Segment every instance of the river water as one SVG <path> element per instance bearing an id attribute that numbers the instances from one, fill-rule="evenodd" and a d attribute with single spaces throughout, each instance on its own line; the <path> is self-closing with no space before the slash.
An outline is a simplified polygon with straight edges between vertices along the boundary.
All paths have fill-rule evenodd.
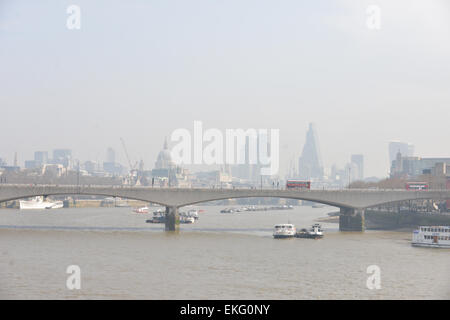
<path id="1" fill-rule="evenodd" d="M 297 228 L 308 227 L 318 219 L 335 208 L 296 207 L 292 210 L 222 214 L 220 206 L 200 206 L 195 208 L 205 210 L 194 225 L 181 225 L 180 233 L 165 233 L 163 225 L 144 223 L 151 215 L 132 213 L 131 208 L 78 208 L 37 211 L 24 211 L 9 209 L 0 210 L 0 299 L 450 299 L 450 249 L 415 248 L 410 245 L 411 232 L 369 231 L 362 233 L 339 233 L 337 224 L 322 223 L 326 233 L 324 238 L 319 240 L 301 239 L 272 239 L 273 224 L 292 222 Z M 66 270 L 69 265 L 78 265 L 81 271 L 81 290 L 69 290 L 66 286 L 67 275 Z M 373 275 L 366 270 L 371 265 L 379 266 L 381 289 L 368 289 L 366 282 Z"/>

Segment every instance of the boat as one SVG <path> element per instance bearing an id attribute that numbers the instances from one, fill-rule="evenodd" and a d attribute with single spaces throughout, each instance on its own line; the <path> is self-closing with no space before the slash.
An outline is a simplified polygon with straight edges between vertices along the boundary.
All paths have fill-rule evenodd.
<path id="1" fill-rule="evenodd" d="M 187 224 L 193 224 L 195 221 L 194 217 L 188 216 L 180 216 L 180 223 Z"/>
<path id="2" fill-rule="evenodd" d="M 54 209 L 63 208 L 63 201 L 50 201 L 42 196 L 37 196 L 39 197 L 36 197 L 31 200 L 20 200 L 20 209 Z"/>
<path id="3" fill-rule="evenodd" d="M 192 209 L 188 211 L 187 214 L 188 217 L 192 217 L 193 219 L 198 220 L 199 216 L 198 215 L 198 210 Z"/>
<path id="4" fill-rule="evenodd" d="M 145 206 L 146 207 L 135 208 L 133 211 L 133 212 L 142 214 L 146 214 L 149 213 L 149 208 Z"/>
<path id="5" fill-rule="evenodd" d="M 450 226 L 420 226 L 418 229 L 413 231 L 412 242 L 411 241 L 412 246 L 423 247 L 446 248 L 450 248 Z"/>
<path id="6" fill-rule="evenodd" d="M 273 235 L 274 238 L 292 238 L 294 237 L 296 233 L 296 229 L 294 225 L 292 224 L 278 224 L 274 226 Z"/>
<path id="7" fill-rule="evenodd" d="M 161 209 L 154 211 L 152 219 L 149 219 L 145 221 L 148 223 L 165 223 L 165 211 Z"/>
<path id="8" fill-rule="evenodd" d="M 309 229 L 311 230 L 303 229 L 302 229 L 294 235 L 298 238 L 303 238 L 316 239 L 323 238 L 323 230 L 320 224 L 315 224 Z"/>

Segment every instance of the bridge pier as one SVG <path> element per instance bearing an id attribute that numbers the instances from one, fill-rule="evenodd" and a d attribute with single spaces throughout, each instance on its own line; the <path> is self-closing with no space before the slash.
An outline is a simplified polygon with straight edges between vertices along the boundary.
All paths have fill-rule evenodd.
<path id="1" fill-rule="evenodd" d="M 165 231 L 178 231 L 179 229 L 179 225 L 180 221 L 179 220 L 179 216 L 178 207 L 174 206 L 168 206 L 166 207 L 165 218 Z"/>
<path id="2" fill-rule="evenodd" d="M 357 231 L 361 232 L 365 230 L 365 223 L 364 210 L 362 209 L 344 208 L 340 208 L 339 225 L 339 231 Z"/>

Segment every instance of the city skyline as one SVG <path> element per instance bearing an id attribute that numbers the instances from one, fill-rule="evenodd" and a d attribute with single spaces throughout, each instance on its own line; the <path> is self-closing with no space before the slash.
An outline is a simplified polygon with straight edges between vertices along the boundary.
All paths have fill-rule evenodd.
<path id="1" fill-rule="evenodd" d="M 19 167 L 26 167 L 28 161 L 44 162 L 38 160 L 37 157 L 41 158 L 44 157 L 48 160 L 56 159 L 55 153 L 68 152 L 72 161 L 89 162 L 94 162 L 100 164 L 110 162 L 113 157 L 114 163 L 121 164 L 130 170 L 126 153 L 121 144 L 117 149 L 110 146 L 105 147 L 103 151 L 99 151 L 100 157 L 95 159 L 89 158 L 82 159 L 76 156 L 79 152 L 68 147 L 60 148 L 54 148 L 47 150 L 30 150 L 26 153 L 35 155 L 28 159 L 25 159 L 16 152 L 9 158 L 0 153 L 0 159 L 4 161 L 8 166 L 13 166 L 16 160 Z M 396 140 L 387 142 L 387 146 L 386 156 L 389 169 L 386 175 L 375 176 L 371 175 L 363 174 L 364 177 L 370 177 L 385 178 L 389 176 L 390 168 L 395 157 L 391 160 L 392 154 L 396 154 L 393 149 L 400 151 L 403 157 L 410 157 L 415 155 L 421 158 L 449 158 L 444 156 L 435 156 L 419 155 L 414 152 L 414 144 L 403 142 Z M 346 161 L 339 166 L 335 161 L 329 166 L 321 166 L 325 176 L 332 170 L 334 166 L 340 167 L 348 170 L 348 165 L 357 163 L 353 159 L 354 156 L 362 156 L 364 160 L 357 160 L 365 162 L 365 157 L 363 154 L 350 153 L 347 157 L 351 157 L 351 161 Z M 315 123 L 309 123 L 309 130 L 305 130 L 307 137 L 301 149 L 305 154 L 305 147 L 307 147 L 307 151 L 311 151 L 312 146 L 308 144 L 308 137 L 317 141 L 317 133 Z M 217 165 L 204 165 L 199 166 L 185 165 L 185 167 L 192 169 L 193 172 L 199 172 L 213 170 L 217 170 Z M 151 152 L 156 154 L 154 159 L 147 162 L 144 161 L 146 171 L 155 168 L 154 164 L 157 157 L 161 150 L 161 148 L 156 151 Z M 300 163 L 296 167 L 297 176 L 307 179 L 311 177 L 307 176 L 300 174 Z M 135 157 L 131 156 L 131 161 L 135 163 L 140 162 L 144 158 Z M 168 146 L 169 152 L 171 145 L 167 141 L 167 135 L 164 139 L 164 146 Z M 280 169 L 280 171 L 287 174 L 290 168 L 286 167 Z M 319 162 L 320 164 L 324 162 L 321 156 Z M 313 125 L 314 133 L 311 132 L 311 125 Z M 53 158 L 49 158 L 49 154 L 53 154 Z M 362 171 L 365 172 L 365 163 Z M 364 178 L 358 175 L 358 179 Z"/>

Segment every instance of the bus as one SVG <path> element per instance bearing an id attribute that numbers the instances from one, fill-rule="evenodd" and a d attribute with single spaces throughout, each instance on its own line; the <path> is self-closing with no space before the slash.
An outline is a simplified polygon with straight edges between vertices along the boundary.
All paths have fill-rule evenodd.
<path id="1" fill-rule="evenodd" d="M 429 188 L 429 186 L 427 182 L 407 182 L 406 185 L 406 190 L 428 190 Z"/>
<path id="2" fill-rule="evenodd" d="M 310 181 L 296 180 L 287 180 L 286 185 L 286 189 L 310 189 L 311 187 L 311 183 Z"/>

